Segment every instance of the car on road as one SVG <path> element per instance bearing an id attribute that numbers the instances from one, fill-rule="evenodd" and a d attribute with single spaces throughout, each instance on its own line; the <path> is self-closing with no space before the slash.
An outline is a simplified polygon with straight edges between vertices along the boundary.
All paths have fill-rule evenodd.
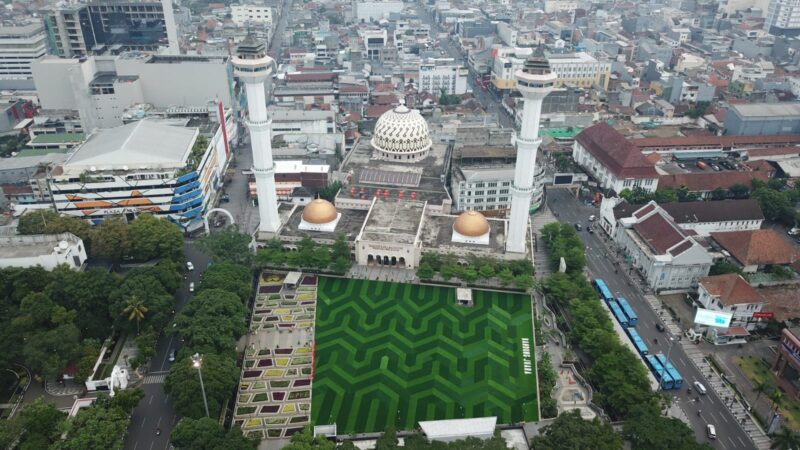
<path id="1" fill-rule="evenodd" d="M 583 230 L 582 229 L 582 225 L 579 223 L 575 223 L 574 225 L 576 230 L 579 231 Z"/>
<path id="2" fill-rule="evenodd" d="M 707 431 L 707 435 L 709 439 L 716 439 L 717 436 L 715 426 L 711 424 L 707 424 L 706 431 Z"/>
<path id="3" fill-rule="evenodd" d="M 195 289 L 195 284 L 194 282 L 190 282 L 189 287 L 189 292 L 193 293 Z"/>
<path id="4" fill-rule="evenodd" d="M 191 263 L 190 261 L 186 263 L 187 270 L 192 271 L 194 270 L 194 266 L 192 262 Z"/>
<path id="5" fill-rule="evenodd" d="M 587 227 L 587 231 L 590 233 L 594 233 L 594 229 L 593 229 L 592 225 L 588 225 Z"/>
<path id="6" fill-rule="evenodd" d="M 693 385 L 699 394 L 704 395 L 707 393 L 706 387 L 701 383 L 698 381 L 694 381 Z"/>
<path id="7" fill-rule="evenodd" d="M 590 215 L 589 217 L 589 221 L 592 222 L 594 222 L 596 220 L 596 216 L 594 215 Z"/>
<path id="8" fill-rule="evenodd" d="M 660 323 L 656 323 L 655 328 L 660 332 L 664 332 L 665 330 L 665 326 Z"/>
<path id="9" fill-rule="evenodd" d="M 173 350 L 171 350 L 168 357 L 168 361 L 170 362 L 174 362 L 176 358 L 176 352 L 173 348 Z"/>

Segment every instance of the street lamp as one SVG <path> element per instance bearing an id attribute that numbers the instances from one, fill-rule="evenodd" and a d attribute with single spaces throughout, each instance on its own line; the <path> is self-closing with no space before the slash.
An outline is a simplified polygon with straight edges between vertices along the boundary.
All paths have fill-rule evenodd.
<path id="1" fill-rule="evenodd" d="M 669 339 L 669 344 L 666 359 L 662 365 L 661 374 L 660 372 L 659 378 L 659 382 L 662 390 L 665 390 L 663 386 L 663 376 L 666 370 L 666 363 L 669 362 L 670 353 L 673 346 L 674 338 L 670 336 L 668 339 Z"/>
<path id="2" fill-rule="evenodd" d="M 203 383 L 201 367 L 202 365 L 202 357 L 199 353 L 195 353 L 191 358 L 193 367 L 197 369 L 200 382 L 201 389 L 205 410 L 206 416 L 210 417 L 206 395 L 204 388 L 204 383 Z"/>

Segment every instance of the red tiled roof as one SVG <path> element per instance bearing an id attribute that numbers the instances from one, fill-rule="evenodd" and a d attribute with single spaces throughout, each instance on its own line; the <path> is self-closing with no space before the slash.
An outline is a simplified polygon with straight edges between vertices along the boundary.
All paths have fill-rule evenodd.
<path id="1" fill-rule="evenodd" d="M 363 85 L 341 85 L 339 90 L 340 94 L 345 93 L 368 93 L 368 87 Z"/>
<path id="2" fill-rule="evenodd" d="M 712 295 L 716 296 L 723 305 L 730 306 L 744 304 L 761 303 L 765 301 L 764 297 L 754 289 L 750 285 L 741 275 L 733 273 L 706 277 L 702 278 L 699 283 Z"/>
<path id="3" fill-rule="evenodd" d="M 2 188 L 2 192 L 6 195 L 33 194 L 32 186 L 24 186 L 10 184 L 0 185 L 0 188 Z"/>
<path id="4" fill-rule="evenodd" d="M 373 103 L 376 105 L 392 105 L 398 103 L 398 99 L 396 95 L 392 94 L 386 94 L 380 95 L 373 96 Z"/>
<path id="5" fill-rule="evenodd" d="M 739 145 L 782 144 L 800 144 L 800 135 L 764 135 L 760 136 L 698 136 L 684 137 L 662 138 L 643 138 L 629 140 L 632 144 L 642 149 L 646 149 L 652 147 L 684 147 L 713 146 L 721 148 L 730 148 Z"/>
<path id="6" fill-rule="evenodd" d="M 792 146 L 788 147 L 770 147 L 766 148 L 750 149 L 744 150 L 748 155 L 750 157 L 772 156 L 785 155 L 791 155 L 800 156 L 800 146 Z"/>
<path id="7" fill-rule="evenodd" d="M 683 241 L 686 237 L 674 225 L 661 214 L 657 213 L 640 222 L 633 225 L 634 229 L 655 254 L 662 255 L 666 253 L 670 249 Z M 685 251 L 685 249 L 680 252 L 674 253 L 670 253 L 674 256 Z"/>
<path id="8" fill-rule="evenodd" d="M 585 129 L 576 136 L 576 140 L 596 159 L 602 163 L 610 171 L 619 178 L 654 178 L 658 176 L 653 163 L 646 159 L 642 152 L 620 133 L 605 122 L 602 122 Z"/>
<path id="9" fill-rule="evenodd" d="M 316 82 L 331 81 L 336 79 L 338 75 L 336 73 L 324 72 L 321 73 L 317 72 L 308 72 L 304 73 L 286 73 L 286 82 Z"/>
<path id="10" fill-rule="evenodd" d="M 724 172 L 686 173 L 682 174 L 660 175 L 658 185 L 659 188 L 667 188 L 678 189 L 684 186 L 691 192 L 710 192 L 717 188 L 727 189 L 736 184 L 743 184 L 749 186 L 753 178 L 758 179 L 765 182 L 769 180 L 769 175 L 763 171 L 747 172 L 739 172 L 728 171 Z"/>
<path id="11" fill-rule="evenodd" d="M 367 107 L 366 116 L 368 118 L 376 118 L 385 112 L 393 109 L 393 105 L 373 105 Z"/>
<path id="12" fill-rule="evenodd" d="M 800 254 L 793 243 L 789 241 L 771 229 L 761 229 L 757 230 L 711 233 L 711 237 L 733 256 L 739 263 L 745 266 L 774 264 L 783 265 L 791 264 L 800 259 Z"/>

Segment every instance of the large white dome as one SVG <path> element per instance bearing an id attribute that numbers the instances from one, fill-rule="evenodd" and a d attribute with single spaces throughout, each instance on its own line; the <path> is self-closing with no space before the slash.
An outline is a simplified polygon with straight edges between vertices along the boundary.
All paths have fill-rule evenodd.
<path id="1" fill-rule="evenodd" d="M 382 114 L 377 121 L 371 143 L 376 151 L 379 158 L 383 159 L 410 162 L 417 161 L 427 156 L 432 144 L 427 123 L 417 110 L 412 110 L 404 105 L 400 105 L 395 108 Z"/>

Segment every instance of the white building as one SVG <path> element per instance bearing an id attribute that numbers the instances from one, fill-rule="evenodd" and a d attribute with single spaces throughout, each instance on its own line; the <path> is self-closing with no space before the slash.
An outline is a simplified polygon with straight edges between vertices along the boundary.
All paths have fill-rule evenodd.
<path id="1" fill-rule="evenodd" d="M 43 56 L 47 53 L 47 38 L 43 23 L 40 21 L 24 25 L 6 26 L 0 26 L 0 89 L 33 89 L 33 77 L 30 64 Z"/>
<path id="2" fill-rule="evenodd" d="M 137 52 L 108 57 L 91 57 L 83 60 L 46 57 L 32 64 L 33 77 L 40 103 L 45 110 L 78 110 L 85 130 L 89 132 L 97 128 L 107 128 L 123 125 L 125 110 L 137 104 L 147 104 L 157 108 L 184 107 L 205 107 L 209 101 L 220 100 L 225 108 L 230 108 L 232 78 L 228 70 L 228 56 L 150 55 Z"/>
<path id="3" fill-rule="evenodd" d="M 231 14 L 233 22 L 238 26 L 244 26 L 249 23 L 254 24 L 264 24 L 271 25 L 273 21 L 273 12 L 271 7 L 263 5 L 243 4 L 245 5 L 233 4 L 231 7 Z"/>
<path id="4" fill-rule="evenodd" d="M 420 64 L 419 71 L 419 92 L 428 92 L 438 96 L 443 90 L 446 94 L 455 95 L 460 95 L 467 92 L 467 87 L 468 69 L 456 63 L 453 58 L 428 58 Z"/>
<path id="5" fill-rule="evenodd" d="M 46 270 L 52 270 L 59 266 L 64 264 L 75 270 L 81 270 L 87 258 L 87 254 L 83 241 L 72 233 L 62 233 L 49 235 L 17 235 L 5 237 L 0 237 L 0 268 L 11 267 L 18 267 L 23 268 L 41 266 Z"/>
<path id="6" fill-rule="evenodd" d="M 788 36 L 792 37 L 800 35 L 800 4 L 795 0 L 771 0 L 768 7 L 764 27 L 770 34 Z"/>
<path id="7" fill-rule="evenodd" d="M 497 32 L 498 36 L 505 44 L 513 47 L 517 45 L 518 35 L 518 30 L 514 26 L 502 21 L 497 23 Z"/>
<path id="8" fill-rule="evenodd" d="M 657 290 L 686 290 L 696 286 L 701 278 L 707 276 L 713 261 L 707 250 L 688 233 L 675 224 L 674 219 L 653 201 L 633 212 L 631 216 L 619 219 L 614 239 L 632 261 L 633 267 L 641 273 L 650 288 Z"/>
<path id="9" fill-rule="evenodd" d="M 335 113 L 332 111 L 312 111 L 280 109 L 271 109 L 272 123 L 272 130 L 273 136 L 285 134 L 331 134 L 336 132 L 335 119 Z"/>
<path id="10" fill-rule="evenodd" d="M 358 22 L 368 22 L 377 21 L 381 19 L 388 18 L 391 13 L 399 13 L 403 10 L 404 6 L 403 2 L 398 0 L 374 0 L 372 1 L 356 1 L 355 6 L 355 15 Z"/>
<path id="11" fill-rule="evenodd" d="M 733 316 L 730 327 L 742 327 L 751 332 L 758 327 L 767 324 L 760 319 L 752 317 L 754 313 L 761 312 L 766 303 L 764 297 L 759 293 L 739 274 L 725 274 L 702 278 L 698 285 L 698 302 L 703 308 L 732 314 Z"/>
<path id="12" fill-rule="evenodd" d="M 765 218 L 756 199 L 737 200 L 705 201 L 663 203 L 658 205 L 672 217 L 677 225 L 684 230 L 689 230 L 700 236 L 705 237 L 716 232 L 759 230 Z M 609 235 L 613 236 L 616 230 L 617 220 L 624 217 L 629 217 L 632 212 L 638 209 L 643 205 L 631 205 L 616 197 L 602 198 L 600 209 L 600 225 Z"/>
<path id="13" fill-rule="evenodd" d="M 624 189 L 631 189 L 639 187 L 649 192 L 654 192 L 657 187 L 659 175 L 655 169 L 655 165 L 644 156 L 639 148 L 631 143 L 621 134 L 605 122 L 601 122 L 584 130 L 576 136 L 573 146 L 573 159 L 599 183 L 600 187 L 619 193 Z"/>
<path id="14" fill-rule="evenodd" d="M 533 48 L 519 48 L 506 47 L 497 49 L 492 67 L 492 82 L 497 90 L 508 90 L 516 88 L 516 82 L 515 73 L 522 68 L 525 61 L 533 52 Z"/>
<path id="15" fill-rule="evenodd" d="M 66 162 L 52 170 L 49 185 L 56 210 L 60 213 L 90 220 L 95 224 L 112 215 L 124 215 L 130 220 L 140 213 L 145 212 L 170 219 L 187 232 L 202 227 L 202 219 L 218 190 L 228 159 L 228 151 L 220 125 L 206 124 L 201 127 L 187 126 L 188 119 L 178 123 L 146 119 L 119 127 L 98 131 L 71 153 Z M 202 131 L 208 143 L 200 146 L 198 138 Z"/>
<path id="16" fill-rule="evenodd" d="M 566 85 L 588 88 L 594 86 L 598 86 L 606 90 L 610 79 L 611 63 L 607 61 L 599 61 L 594 57 L 585 52 L 578 52 L 567 54 L 549 54 L 547 58 L 552 70 L 559 76 L 555 87 L 560 87 Z"/>
<path id="17" fill-rule="evenodd" d="M 544 11 L 549 14 L 559 12 L 569 12 L 573 11 L 581 6 L 584 3 L 579 1 L 573 0 L 544 0 Z"/>

